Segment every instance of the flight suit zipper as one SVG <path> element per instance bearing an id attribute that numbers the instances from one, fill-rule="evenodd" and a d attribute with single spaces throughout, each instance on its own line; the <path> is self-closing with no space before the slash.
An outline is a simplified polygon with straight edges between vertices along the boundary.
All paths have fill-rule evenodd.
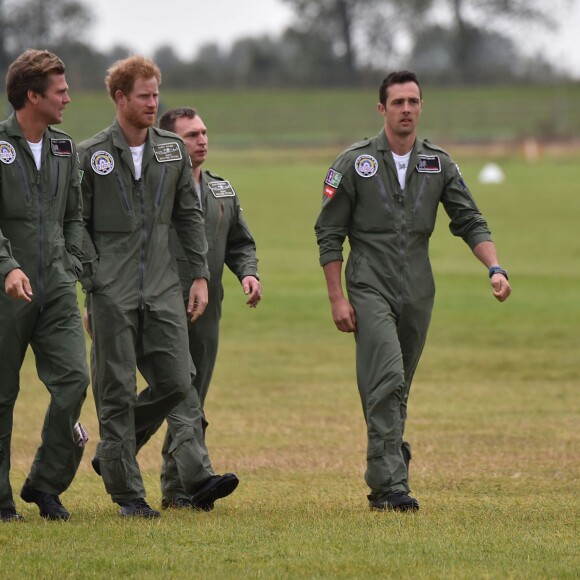
<path id="1" fill-rule="evenodd" d="M 379 174 L 377 173 L 374 177 L 375 182 L 377 185 L 379 192 L 379 194 L 383 201 L 385 209 L 387 213 L 391 213 L 391 209 L 389 201 L 389 197 L 386 190 L 384 183 Z"/>
<path id="2" fill-rule="evenodd" d="M 429 175 L 423 175 L 423 178 L 418 192 L 413 211 L 415 215 L 419 209 L 420 209 L 423 195 L 425 189 L 429 181 L 430 177 Z"/>
<path id="3" fill-rule="evenodd" d="M 17 158 L 16 163 L 20 171 L 25 187 L 24 189 L 25 199 L 27 203 L 30 203 L 32 196 L 30 185 L 27 174 L 21 162 Z"/>
<path id="4" fill-rule="evenodd" d="M 41 178 L 40 171 L 37 170 L 36 177 L 38 203 L 39 215 L 39 260 L 38 264 L 39 272 L 38 280 L 39 288 L 39 302 L 40 312 L 43 311 L 45 300 L 45 281 L 44 277 L 45 269 L 45 246 L 44 242 L 45 230 L 45 212 L 43 194 L 41 183 Z"/>
<path id="5" fill-rule="evenodd" d="M 54 159 L 54 168 L 53 175 L 55 176 L 54 185 L 53 195 L 53 199 L 56 199 L 58 192 L 60 164 L 55 156 Z"/>
<path id="6" fill-rule="evenodd" d="M 214 235 L 214 240 L 218 240 L 221 228 L 223 221 L 225 210 L 225 206 L 224 202 L 220 200 L 219 205 L 218 214 L 218 218 L 216 227 Z"/>
<path id="7" fill-rule="evenodd" d="M 125 185 L 124 180 L 119 172 L 115 172 L 117 179 L 119 183 L 121 194 L 121 200 L 126 211 L 130 213 L 130 204 L 129 199 Z"/>
<path id="8" fill-rule="evenodd" d="M 135 182 L 137 189 L 137 194 L 140 200 L 141 220 L 141 234 L 140 232 L 141 241 L 139 261 L 139 309 L 144 311 L 145 305 L 144 296 L 145 274 L 146 249 L 147 247 L 147 229 L 145 205 L 142 184 L 142 179 L 140 179 Z"/>
<path id="9" fill-rule="evenodd" d="M 399 252 L 400 260 L 399 283 L 399 292 L 397 297 L 398 307 L 398 314 L 400 315 L 402 307 L 404 284 L 406 249 L 406 230 L 405 207 L 405 200 L 404 191 L 399 189 L 395 197 L 399 204 L 400 212 L 399 212 L 401 224 L 400 225 L 400 245 Z"/>
<path id="10" fill-rule="evenodd" d="M 161 205 L 163 197 L 163 193 L 164 189 L 163 189 L 165 178 L 167 171 L 167 167 L 164 165 L 162 169 L 162 172 L 159 185 L 155 197 L 155 209 L 159 209 Z"/>

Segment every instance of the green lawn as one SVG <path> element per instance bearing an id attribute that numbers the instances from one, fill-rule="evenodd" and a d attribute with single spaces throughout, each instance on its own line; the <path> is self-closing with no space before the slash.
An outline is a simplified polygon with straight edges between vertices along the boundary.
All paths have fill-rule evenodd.
<path id="1" fill-rule="evenodd" d="M 326 146 L 343 145 L 377 133 L 382 123 L 376 111 L 379 80 L 376 88 L 341 90 L 301 90 L 293 89 L 236 91 L 210 90 L 182 92 L 166 89 L 162 83 L 160 99 L 161 109 L 185 105 L 198 107 L 209 129 L 214 145 L 233 148 L 253 146 L 283 147 Z M 528 86 L 466 87 L 459 88 L 423 87 L 424 108 L 420 133 L 436 142 L 462 141 L 472 143 L 493 140 L 512 142 L 531 137 L 543 140 L 555 138 L 577 138 L 580 133 L 580 83 L 562 85 L 536 87 Z M 114 105 L 102 85 L 104 90 L 96 92 L 77 92 L 71 87 L 72 101 L 65 111 L 62 128 L 79 141 L 92 135 L 112 122 L 114 115 Z"/>
<path id="2" fill-rule="evenodd" d="M 476 176 L 488 157 L 462 157 L 460 147 L 454 149 L 465 177 L 491 225 L 504 267 L 510 272 L 514 295 L 503 305 L 493 300 L 485 271 L 461 241 L 450 236 L 443 211 L 431 246 L 438 291 L 430 337 L 412 389 L 407 435 L 413 446 L 411 485 L 422 506 L 416 515 L 369 512 L 363 475 L 365 464 L 365 431 L 355 383 L 353 339 L 333 328 L 312 227 L 320 205 L 322 180 L 337 150 L 245 151 L 219 148 L 210 157 L 207 167 L 228 177 L 236 187 L 258 246 L 265 297 L 257 310 L 249 310 L 233 276 L 227 276 L 220 356 L 207 406 L 210 423 L 208 439 L 216 470 L 236 472 L 242 481 L 238 490 L 211 513 L 164 511 L 159 521 L 121 521 L 90 464 L 98 436 L 92 401 L 88 399 L 82 419 L 92 435 L 77 478 L 62 499 L 73 515 L 69 523 L 42 522 L 33 506 L 16 501 L 26 523 L 0 526 L 0 569 L 4 578 L 125 577 L 298 578 L 578 578 L 579 568 L 579 409 L 580 245 L 576 221 L 580 211 L 580 191 L 577 156 L 545 158 L 533 165 L 515 156 L 500 161 L 508 179 L 502 185 L 479 185 Z M 22 374 L 22 388 L 16 411 L 12 482 L 19 491 L 33 456 L 47 399 L 30 357 Z M 159 506 L 160 435 L 144 449 L 140 457 L 151 504 Z"/>

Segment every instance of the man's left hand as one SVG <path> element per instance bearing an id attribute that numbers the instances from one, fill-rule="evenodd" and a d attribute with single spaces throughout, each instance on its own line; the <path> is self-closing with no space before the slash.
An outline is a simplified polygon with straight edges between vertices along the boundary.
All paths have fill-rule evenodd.
<path id="1" fill-rule="evenodd" d="M 511 288 L 509 282 L 503 274 L 497 273 L 492 276 L 490 280 L 493 290 L 493 294 L 498 301 L 502 302 L 506 300 L 509 296 L 511 292 Z"/>
<path id="2" fill-rule="evenodd" d="M 202 315 L 208 303 L 208 293 L 207 280 L 204 278 L 199 278 L 194 280 L 190 290 L 187 311 L 188 314 L 192 323 Z"/>
<path id="3" fill-rule="evenodd" d="M 242 280 L 242 287 L 245 295 L 248 296 L 247 304 L 252 308 L 256 308 L 261 299 L 262 293 L 262 288 L 260 283 L 258 279 L 253 276 L 245 276 Z"/>

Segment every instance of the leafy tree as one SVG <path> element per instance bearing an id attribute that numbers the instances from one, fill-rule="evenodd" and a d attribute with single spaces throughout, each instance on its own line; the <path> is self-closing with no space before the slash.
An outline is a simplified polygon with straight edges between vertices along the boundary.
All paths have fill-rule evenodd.
<path id="1" fill-rule="evenodd" d="M 479 81 L 495 68 L 505 77 L 515 70 L 524 70 L 518 44 L 525 41 L 521 34 L 524 29 L 531 31 L 543 26 L 555 27 L 555 14 L 560 14 L 574 0 L 435 0 L 285 0 L 295 10 L 295 21 L 289 30 L 306 44 L 317 44 L 324 54 L 331 54 L 333 62 L 332 67 L 350 79 L 356 79 L 364 67 L 372 69 L 419 65 L 428 73 L 432 71 L 427 63 L 444 63 L 444 71 L 440 66 L 436 69 L 448 80 L 465 81 Z M 309 66 L 316 67 L 320 51 L 308 51 L 303 54 Z"/>
<path id="2" fill-rule="evenodd" d="M 401 47 L 423 15 L 429 8 L 432 0 L 284 0 L 293 6 L 297 18 L 291 28 L 296 36 L 313 43 L 326 46 L 325 52 L 331 54 L 336 66 L 340 67 L 348 79 L 356 79 L 361 68 L 369 65 L 376 68 L 391 65 L 399 60 Z M 317 57 L 318 53 L 310 52 L 311 57 Z"/>
<path id="3" fill-rule="evenodd" d="M 84 40 L 91 22 L 91 12 L 86 6 L 77 0 L 0 0 L 0 30 L 3 34 L 4 49 L 12 55 L 16 55 L 29 48 L 49 48 L 62 43 L 71 43 Z"/>
<path id="4" fill-rule="evenodd" d="M 450 12 L 450 35 L 443 34 L 443 38 L 433 39 L 440 51 L 442 39 L 450 57 L 450 62 L 455 80 L 470 82 L 482 80 L 486 77 L 481 68 L 486 62 L 500 66 L 499 73 L 509 71 L 514 72 L 521 64 L 522 59 L 516 43 L 525 41 L 520 33 L 525 29 L 533 31 L 539 27 L 556 27 L 557 22 L 554 15 L 564 12 L 573 0 L 552 0 L 548 3 L 543 0 L 424 0 L 431 5 L 423 26 L 416 31 L 416 44 L 413 57 L 418 58 L 421 46 L 434 30 L 433 23 L 442 12 Z M 424 50 L 429 50 L 429 46 L 424 46 Z"/>
<path id="5" fill-rule="evenodd" d="M 171 45 L 162 45 L 156 49 L 152 57 L 155 63 L 159 66 L 161 70 L 174 68 L 178 68 L 182 63 L 179 57 L 176 53 L 174 49 Z"/>

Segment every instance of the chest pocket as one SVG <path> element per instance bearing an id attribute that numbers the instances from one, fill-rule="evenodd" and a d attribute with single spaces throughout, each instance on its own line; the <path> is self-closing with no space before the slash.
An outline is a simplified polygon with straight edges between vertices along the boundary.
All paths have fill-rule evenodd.
<path id="1" fill-rule="evenodd" d="M 70 170 L 69 159 L 53 156 L 51 160 L 51 175 L 49 189 L 50 202 L 53 209 L 53 215 L 62 223 L 66 209 L 68 193 L 68 178 Z"/>
<path id="2" fill-rule="evenodd" d="M 2 186 L 0 192 L 0 215 L 5 219 L 27 219 L 33 197 L 30 178 L 26 165 L 22 160 L 17 158 L 12 164 L 8 165 L 2 164 L 2 172 L 1 179 Z"/>
<path id="3" fill-rule="evenodd" d="M 126 181 L 121 172 L 116 169 L 107 175 L 93 175 L 94 190 L 93 195 L 93 216 L 94 230 L 98 232 L 132 232 L 133 214 L 131 194 L 131 183 Z"/>
<path id="4" fill-rule="evenodd" d="M 356 182 L 357 199 L 353 214 L 353 221 L 357 229 L 364 231 L 374 232 L 391 230 L 394 226 L 394 214 L 396 207 L 394 192 L 389 191 L 387 179 L 386 181 L 380 172 L 369 178 L 357 177 Z"/>
<path id="5" fill-rule="evenodd" d="M 431 234 L 435 226 L 442 184 L 442 180 L 439 174 L 432 174 L 420 173 L 416 182 L 416 192 L 413 200 L 412 217 L 412 230 L 417 233 L 422 234 Z"/>
<path id="6" fill-rule="evenodd" d="M 154 190 L 154 210 L 159 223 L 170 224 L 173 210 L 175 197 L 173 193 L 177 187 L 179 175 L 179 170 L 177 164 L 169 162 L 162 164 L 158 179 L 157 184 Z"/>

